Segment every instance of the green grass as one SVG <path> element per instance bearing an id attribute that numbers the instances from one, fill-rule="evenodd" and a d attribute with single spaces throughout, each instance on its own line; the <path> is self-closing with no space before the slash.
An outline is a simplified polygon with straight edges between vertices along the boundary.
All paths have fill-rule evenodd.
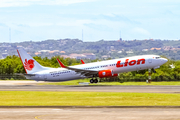
<path id="1" fill-rule="evenodd" d="M 118 82 L 102 82 L 95 84 L 89 84 L 92 85 L 180 85 L 180 82 L 179 81 L 177 82 L 172 81 L 174 82 L 154 82 L 152 81 L 151 83 L 141 82 L 126 82 L 122 83 Z M 81 79 L 79 80 L 75 80 L 63 82 L 59 82 L 47 83 L 41 83 L 38 85 L 79 85 L 79 82 L 89 82 L 89 79 L 83 79 L 85 80 Z"/>
<path id="2" fill-rule="evenodd" d="M 128 93 L 108 92 L 55 92 L 25 91 L 0 91 L 0 106 L 29 106 L 180 106 L 180 94 L 171 94 L 151 93 Z"/>

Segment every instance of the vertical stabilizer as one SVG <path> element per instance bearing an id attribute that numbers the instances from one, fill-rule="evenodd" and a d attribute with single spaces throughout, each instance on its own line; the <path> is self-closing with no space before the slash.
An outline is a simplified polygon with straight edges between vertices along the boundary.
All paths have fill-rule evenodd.
<path id="1" fill-rule="evenodd" d="M 27 74 L 31 74 L 36 72 L 44 70 L 44 67 L 42 66 L 28 54 L 25 50 L 21 48 L 22 49 L 18 49 L 17 51 L 19 56 L 21 60 L 25 70 Z"/>

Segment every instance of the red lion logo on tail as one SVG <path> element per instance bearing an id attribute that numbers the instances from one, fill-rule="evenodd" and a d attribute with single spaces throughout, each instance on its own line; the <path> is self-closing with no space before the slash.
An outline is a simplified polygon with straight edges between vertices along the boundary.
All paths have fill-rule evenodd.
<path id="1" fill-rule="evenodd" d="M 26 58 L 24 63 L 25 69 L 26 69 L 30 71 L 34 68 L 34 60 L 31 59 L 27 61 L 27 60 Z"/>

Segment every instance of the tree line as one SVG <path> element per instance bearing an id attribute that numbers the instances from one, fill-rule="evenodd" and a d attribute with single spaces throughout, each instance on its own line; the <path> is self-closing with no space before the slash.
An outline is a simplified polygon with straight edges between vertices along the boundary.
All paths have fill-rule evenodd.
<path id="1" fill-rule="evenodd" d="M 156 73 L 152 73 L 152 80 L 155 81 L 176 81 L 180 80 L 180 60 L 168 60 L 168 62 L 161 66 L 160 67 L 159 69 L 156 69 Z M 9 77 L 13 77 L 13 79 L 25 79 L 16 77 L 15 73 L 25 73 L 25 70 L 21 61 L 20 58 L 14 55 L 12 56 L 8 56 L 4 59 L 0 60 L 0 79 L 12 79 Z M 58 56 L 53 57 L 49 59 L 47 57 L 43 58 L 39 56 L 35 56 L 34 59 L 43 66 L 47 67 L 51 67 L 56 68 L 60 67 L 57 61 L 57 58 L 61 60 L 64 64 L 68 66 L 81 64 L 81 61 L 79 60 L 74 59 L 70 58 L 65 58 Z M 146 81 L 148 78 L 148 70 L 139 70 L 141 71 L 136 71 L 130 72 L 120 73 L 118 77 L 116 78 L 108 79 L 110 81 Z M 85 62 L 92 62 L 101 61 L 97 59 L 95 60 L 85 60 Z M 2 78 L 2 76 L 5 76 L 5 78 Z M 101 80 L 103 81 L 104 80 L 108 80 L 106 79 Z M 173 66 L 175 67 L 172 67 Z"/>

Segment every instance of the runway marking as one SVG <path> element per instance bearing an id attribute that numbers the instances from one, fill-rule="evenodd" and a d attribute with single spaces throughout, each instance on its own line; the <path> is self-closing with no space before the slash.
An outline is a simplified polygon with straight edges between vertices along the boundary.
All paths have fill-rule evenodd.
<path id="1" fill-rule="evenodd" d="M 41 116 L 36 116 L 35 119 L 38 120 L 42 120 L 38 117 L 46 116 L 48 115 L 39 115 Z"/>
<path id="2" fill-rule="evenodd" d="M 41 116 L 36 116 L 35 119 L 40 120 L 42 119 L 37 118 Z"/>

